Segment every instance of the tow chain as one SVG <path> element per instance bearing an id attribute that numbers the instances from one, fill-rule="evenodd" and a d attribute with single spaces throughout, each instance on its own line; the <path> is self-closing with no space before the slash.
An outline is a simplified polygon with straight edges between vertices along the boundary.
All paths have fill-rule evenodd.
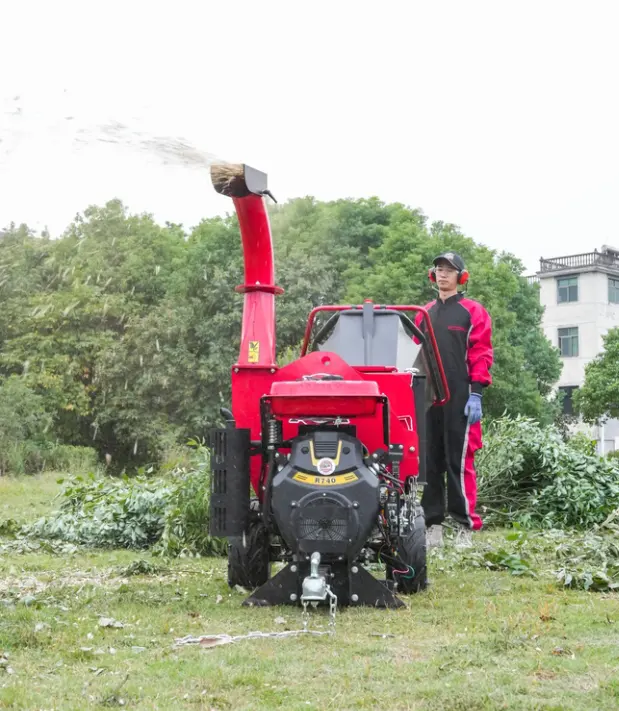
<path id="1" fill-rule="evenodd" d="M 303 607 L 302 611 L 303 631 L 306 632 L 308 631 L 309 619 L 309 615 L 308 608 L 309 602 L 306 600 L 302 600 L 302 607 Z"/>
<path id="2" fill-rule="evenodd" d="M 329 630 L 326 634 L 334 634 L 336 627 L 337 597 L 332 591 L 328 584 L 326 588 L 327 595 L 329 598 Z M 308 633 L 309 629 L 309 624 L 310 616 L 308 610 L 309 604 L 309 600 L 302 600 L 302 608 L 303 631 Z"/>
<path id="3" fill-rule="evenodd" d="M 197 645 L 208 648 L 248 639 L 293 637 L 308 634 L 313 636 L 334 635 L 336 628 L 337 596 L 331 590 L 327 585 L 327 594 L 329 598 L 329 622 L 327 631 L 309 629 L 310 614 L 308 610 L 309 600 L 302 600 L 302 614 L 303 628 L 298 630 L 288 630 L 280 632 L 252 632 L 245 634 L 232 636 L 227 634 L 194 636 L 190 635 L 175 640 L 175 646 Z"/>
<path id="4" fill-rule="evenodd" d="M 327 592 L 329 596 L 329 607 L 330 613 L 329 626 L 331 629 L 333 634 L 335 633 L 336 623 L 337 600 L 337 596 L 332 592 L 329 586 L 327 586 Z"/>

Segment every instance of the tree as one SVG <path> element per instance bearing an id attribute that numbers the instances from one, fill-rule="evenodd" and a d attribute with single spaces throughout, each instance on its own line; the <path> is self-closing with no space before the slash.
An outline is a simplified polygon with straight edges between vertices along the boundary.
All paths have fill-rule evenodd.
<path id="1" fill-rule="evenodd" d="M 168 446 L 202 434 L 219 420 L 219 408 L 230 404 L 230 370 L 237 357 L 240 342 L 243 299 L 233 288 L 243 282 L 243 257 L 237 216 L 205 219 L 188 233 L 178 224 L 157 225 L 150 214 L 132 215 L 118 199 L 86 208 L 58 239 L 36 238 L 26 226 L 11 226 L 0 242 L 0 377 L 15 377 L 36 396 L 51 419 L 49 436 L 67 444 L 93 446 L 122 469 L 157 461 Z M 468 292 L 487 306 L 495 324 L 494 387 L 488 392 L 486 413 L 501 414 L 503 410 L 549 418 L 548 396 L 561 368 L 558 355 L 540 330 L 541 309 L 535 288 L 522 279 L 522 264 L 511 255 L 498 254 L 466 237 L 454 226 L 439 222 L 429 224 L 422 212 L 400 204 L 385 204 L 377 198 L 323 202 L 308 197 L 269 207 L 275 247 L 276 281 L 286 292 L 276 298 L 278 358 L 286 360 L 298 351 L 310 309 L 318 304 L 360 302 L 369 297 L 380 303 L 426 303 L 435 296 L 426 273 L 434 255 L 451 247 L 464 255 L 473 275 Z"/>
<path id="2" fill-rule="evenodd" d="M 353 265 L 348 272 L 349 282 L 346 301 L 360 302 L 364 298 L 371 298 L 380 303 L 415 303 L 423 305 L 437 297 L 428 278 L 428 268 L 436 254 L 450 250 L 461 253 L 472 275 L 467 290 L 468 295 L 484 304 L 492 317 L 495 360 L 493 368 L 493 387 L 485 394 L 486 413 L 499 417 L 502 413 L 530 415 L 548 423 L 555 416 L 556 404 L 548 397 L 562 369 L 558 352 L 545 337 L 541 327 L 542 310 L 535 286 L 529 285 L 522 275 L 525 267 L 511 254 L 499 254 L 465 236 L 453 225 L 437 222 L 429 226 L 422 213 L 399 206 L 390 206 L 390 221 L 383 242 L 369 252 L 369 268 Z"/>
<path id="3" fill-rule="evenodd" d="M 51 419 L 45 410 L 42 398 L 34 393 L 18 376 L 12 376 L 0 382 L 0 475 L 5 474 L 15 458 L 19 458 L 19 450 L 30 440 L 40 440 L 44 439 L 51 423 Z"/>
<path id="4" fill-rule="evenodd" d="M 592 423 L 609 418 L 619 418 L 619 328 L 610 329 L 603 339 L 603 351 L 585 366 L 585 378 L 583 386 L 574 393 L 574 405 L 585 421 Z"/>

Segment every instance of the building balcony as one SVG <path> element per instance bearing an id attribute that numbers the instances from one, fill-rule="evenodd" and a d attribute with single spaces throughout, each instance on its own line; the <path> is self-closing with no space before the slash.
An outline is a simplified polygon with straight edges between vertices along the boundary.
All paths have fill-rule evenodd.
<path id="1" fill-rule="evenodd" d="M 604 271 L 616 272 L 619 273 L 619 251 L 605 246 L 601 251 L 595 250 L 591 252 L 552 258 L 540 258 L 540 267 L 538 275 L 547 275 L 548 273 L 561 272 L 587 271 L 600 269 Z"/>

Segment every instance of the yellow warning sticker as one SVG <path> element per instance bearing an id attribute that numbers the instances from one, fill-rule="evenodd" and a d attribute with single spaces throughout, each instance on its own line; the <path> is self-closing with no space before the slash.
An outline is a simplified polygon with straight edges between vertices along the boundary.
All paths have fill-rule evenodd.
<path id="1" fill-rule="evenodd" d="M 309 485 L 318 486 L 331 486 L 348 484 L 358 480 L 359 477 L 354 473 L 350 473 L 332 476 L 319 476 L 298 472 L 293 475 L 293 479 Z"/>
<path id="2" fill-rule="evenodd" d="M 250 341 L 248 348 L 248 363 L 256 363 L 259 361 L 260 347 L 260 341 Z"/>

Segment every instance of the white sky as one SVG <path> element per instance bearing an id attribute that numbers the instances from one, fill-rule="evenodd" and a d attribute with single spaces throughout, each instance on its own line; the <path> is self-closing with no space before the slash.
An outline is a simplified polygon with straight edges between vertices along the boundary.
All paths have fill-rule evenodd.
<path id="1" fill-rule="evenodd" d="M 120 196 L 133 211 L 152 211 L 158 219 L 192 224 L 230 209 L 229 201 L 213 193 L 206 168 L 165 164 L 158 154 L 135 145 L 74 142 L 77 128 L 88 128 L 92 140 L 98 126 L 114 119 L 143 134 L 179 136 L 220 157 L 245 162 L 269 173 L 269 185 L 278 200 L 310 194 L 320 199 L 372 196 L 421 208 L 431 218 L 457 223 L 467 235 L 485 244 L 517 253 L 533 271 L 538 258 L 592 250 L 604 243 L 619 244 L 614 208 L 619 194 L 619 2 L 590 0 L 482 1 L 473 0 L 408 2 L 348 0 L 189 2 L 125 1 L 38 2 L 0 0 L 0 227 L 12 220 L 58 233 L 87 205 Z"/>

